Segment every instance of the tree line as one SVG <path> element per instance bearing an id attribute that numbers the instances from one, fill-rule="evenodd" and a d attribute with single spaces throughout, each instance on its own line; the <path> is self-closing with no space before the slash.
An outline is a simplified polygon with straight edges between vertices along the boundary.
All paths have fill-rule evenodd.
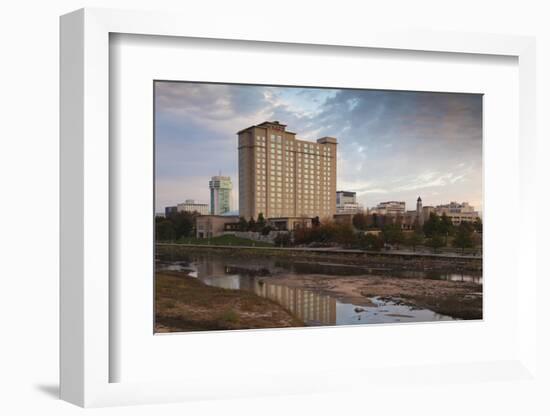
<path id="1" fill-rule="evenodd" d="M 156 241 L 175 241 L 181 238 L 196 236 L 196 217 L 200 215 L 199 213 L 182 211 L 168 214 L 166 217 L 155 217 L 155 235 Z"/>
<path id="2" fill-rule="evenodd" d="M 381 234 L 382 244 L 390 244 L 398 248 L 402 243 L 412 247 L 415 251 L 417 246 L 424 245 L 432 248 L 435 252 L 439 249 L 448 245 L 449 237 L 451 237 L 453 247 L 462 249 L 463 253 L 467 248 L 471 248 L 481 244 L 482 227 L 482 221 L 478 217 L 473 223 L 467 222 L 462 222 L 458 225 L 453 224 L 451 218 L 444 213 L 440 216 L 434 213 L 430 213 L 428 220 L 421 227 L 417 222 L 414 226 L 414 231 L 407 235 L 403 232 L 399 218 L 393 218 L 394 223 L 389 223 L 387 218 L 382 219 L 379 217 L 388 217 L 373 214 L 370 219 L 364 213 L 359 213 L 354 215 L 352 222 L 355 228 L 364 231 L 374 228 L 373 224 L 379 223 L 384 220 L 384 225 L 380 226 Z"/>
<path id="3" fill-rule="evenodd" d="M 240 217 L 237 228 L 239 232 L 240 231 L 246 232 L 246 231 L 262 233 L 264 235 L 268 235 L 270 231 L 275 230 L 275 228 L 269 225 L 264 217 L 263 213 L 259 213 L 257 219 L 251 218 L 247 221 L 244 217 Z"/>
<path id="4" fill-rule="evenodd" d="M 456 226 L 446 214 L 439 216 L 433 212 L 422 226 L 416 223 L 413 231 L 405 233 L 399 220 L 373 214 L 370 218 L 362 213 L 356 213 L 352 219 L 352 224 L 341 224 L 330 221 L 320 221 L 318 217 L 313 218 L 311 227 L 300 227 L 291 233 L 281 233 L 277 235 L 274 242 L 279 246 L 302 245 L 337 245 L 368 250 L 380 250 L 388 245 L 399 249 L 402 244 L 411 247 L 415 252 L 418 246 L 426 246 L 432 248 L 434 252 L 448 245 L 450 238 L 452 247 L 459 248 L 463 252 L 467 249 L 481 245 L 482 223 L 479 217 L 472 223 L 463 222 Z M 155 217 L 155 234 L 157 241 L 173 241 L 186 237 L 193 237 L 196 233 L 196 217 L 200 215 L 196 212 L 176 212 L 163 217 Z M 256 219 L 252 218 L 248 220 L 241 217 L 235 228 L 240 231 L 247 231 L 258 232 L 266 235 L 276 229 L 269 224 L 261 212 Z M 379 227 L 373 228 L 373 224 L 383 224 Z"/>
<path id="5" fill-rule="evenodd" d="M 460 248 L 463 252 L 468 248 L 473 248 L 481 243 L 482 223 L 479 218 L 473 223 L 463 222 L 455 226 L 450 218 L 444 213 L 441 217 L 433 212 L 421 228 L 418 223 L 411 232 L 404 232 L 400 222 L 394 218 L 387 218 L 373 214 L 369 219 L 364 213 L 357 213 L 352 220 L 353 225 L 339 224 L 331 222 L 320 224 L 315 224 L 310 228 L 301 229 L 294 231 L 294 244 L 300 245 L 309 244 L 319 244 L 324 245 L 337 244 L 350 247 L 357 247 L 369 250 L 381 250 L 384 246 L 389 245 L 399 249 L 401 245 L 406 245 L 416 251 L 417 247 L 422 245 L 432 248 L 435 253 L 441 248 L 447 246 L 451 237 L 453 247 Z M 372 224 L 380 224 L 381 226 L 375 228 Z M 357 234 L 356 230 L 362 231 Z"/>

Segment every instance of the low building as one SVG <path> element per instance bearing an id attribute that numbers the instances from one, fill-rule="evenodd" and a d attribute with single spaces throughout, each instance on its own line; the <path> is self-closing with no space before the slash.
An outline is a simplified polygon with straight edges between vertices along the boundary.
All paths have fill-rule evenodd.
<path id="1" fill-rule="evenodd" d="M 428 220 L 430 216 L 431 213 L 435 213 L 435 207 L 431 206 L 424 206 L 422 209 L 422 215 L 424 222 Z"/>
<path id="2" fill-rule="evenodd" d="M 475 211 L 474 207 L 467 202 L 458 203 L 453 201 L 448 204 L 424 207 L 422 208 L 424 222 L 428 220 L 431 213 L 435 213 L 436 215 L 441 216 L 444 214 L 451 219 L 453 225 L 458 225 L 462 222 L 475 222 L 478 217 L 479 219 L 479 212 Z"/>
<path id="3" fill-rule="evenodd" d="M 278 217 L 274 218 L 268 218 L 267 223 L 278 230 L 286 231 L 290 231 L 295 230 L 301 228 L 310 228 L 312 225 L 312 218 L 304 217 Z"/>
<path id="4" fill-rule="evenodd" d="M 440 205 L 436 206 L 436 210 L 441 213 L 445 212 L 445 213 L 449 214 L 458 213 L 475 213 L 474 207 L 467 202 L 458 203 L 453 201 L 448 204 Z"/>
<path id="5" fill-rule="evenodd" d="M 346 191 L 336 191 L 336 214 L 353 214 L 358 212 L 362 210 L 362 207 L 357 203 L 356 196 L 356 192 Z"/>
<path id="6" fill-rule="evenodd" d="M 204 203 L 199 203 L 192 199 L 187 199 L 185 202 L 177 205 L 177 212 L 197 212 L 202 215 L 209 215 L 209 208 L 208 204 Z"/>
<path id="7" fill-rule="evenodd" d="M 401 225 L 403 230 L 411 230 L 423 225 L 422 214 L 420 213 L 416 210 L 408 210 L 410 211 L 406 211 L 403 217 L 403 220 Z"/>
<path id="8" fill-rule="evenodd" d="M 237 223 L 239 222 L 239 216 L 212 215 L 201 215 L 196 218 L 196 238 L 210 238 L 217 237 L 223 235 L 226 228 L 226 224 Z"/>
<path id="9" fill-rule="evenodd" d="M 171 215 L 172 214 L 177 213 L 177 206 L 169 206 L 165 207 L 165 217 L 167 217 Z"/>
<path id="10" fill-rule="evenodd" d="M 375 207 L 370 210 L 369 213 L 375 213 L 379 215 L 386 215 L 393 216 L 404 215 L 406 209 L 406 205 L 404 201 L 387 201 L 385 202 L 381 202 Z"/>
<path id="11" fill-rule="evenodd" d="M 453 213 L 446 213 L 446 214 L 451 220 L 453 224 L 454 225 L 458 225 L 463 222 L 475 222 L 478 217 L 479 219 L 479 215 L 478 212 L 473 211 L 475 212 Z"/>
<path id="12" fill-rule="evenodd" d="M 333 216 L 334 223 L 342 225 L 353 225 L 353 218 L 355 214 L 353 213 L 338 213 Z"/>

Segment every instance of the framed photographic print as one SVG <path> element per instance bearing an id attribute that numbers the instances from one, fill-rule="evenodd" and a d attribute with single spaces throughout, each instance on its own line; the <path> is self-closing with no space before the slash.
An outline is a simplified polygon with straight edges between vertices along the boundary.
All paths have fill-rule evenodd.
<path id="1" fill-rule="evenodd" d="M 430 383 L 534 380 L 536 333 L 534 292 L 537 276 L 528 242 L 533 240 L 532 218 L 526 214 L 533 192 L 527 180 L 533 169 L 534 43 L 530 38 L 468 34 L 387 33 L 374 30 L 357 35 L 290 29 L 282 32 L 267 27 L 244 36 L 234 34 L 229 23 L 208 29 L 187 17 L 165 14 L 86 9 L 61 17 L 61 207 L 61 397 L 82 407 L 266 395 L 378 389 L 398 378 L 404 386 Z M 517 212 L 520 225 L 507 230 L 507 245 L 499 228 L 510 212 Z"/>
<path id="2" fill-rule="evenodd" d="M 161 81 L 154 82 L 155 118 L 155 332 L 273 328 L 482 319 L 482 94 L 318 88 Z M 275 121 L 256 121 L 265 116 Z"/>

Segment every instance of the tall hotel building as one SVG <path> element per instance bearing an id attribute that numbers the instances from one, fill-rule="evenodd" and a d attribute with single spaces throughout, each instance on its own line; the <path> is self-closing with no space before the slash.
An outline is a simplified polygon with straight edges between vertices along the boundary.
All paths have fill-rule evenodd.
<path id="1" fill-rule="evenodd" d="M 336 214 L 336 162 L 337 140 L 331 137 L 323 137 L 314 142 L 296 139 L 296 133 L 286 131 L 286 125 L 276 121 L 261 123 L 238 132 L 239 166 L 239 206 L 240 216 L 247 218 L 256 218 L 260 212 L 267 218 L 327 217 Z"/>

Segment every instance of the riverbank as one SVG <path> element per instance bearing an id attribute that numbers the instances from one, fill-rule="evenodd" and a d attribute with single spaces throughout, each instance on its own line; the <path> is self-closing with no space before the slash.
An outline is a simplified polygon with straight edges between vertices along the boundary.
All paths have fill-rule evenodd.
<path id="1" fill-rule="evenodd" d="M 156 249 L 157 255 L 165 256 L 176 255 L 180 253 L 199 253 L 203 254 L 210 253 L 232 258 L 238 258 L 249 259 L 254 257 L 273 258 L 287 258 L 293 260 L 331 261 L 351 265 L 367 265 L 375 267 L 409 270 L 443 270 L 456 272 L 469 271 L 481 272 L 483 264 L 482 256 L 464 256 L 441 254 L 392 252 L 393 251 L 370 252 L 358 250 L 334 250 L 307 248 L 248 247 L 193 245 L 170 243 L 156 243 Z"/>
<path id="2" fill-rule="evenodd" d="M 269 328 L 299 327 L 305 325 L 277 303 L 243 290 L 224 289 L 207 285 L 183 272 L 163 271 L 155 274 L 155 332 L 174 332 Z"/>
<path id="3" fill-rule="evenodd" d="M 379 301 L 401 304 L 414 308 L 431 310 L 437 313 L 459 319 L 482 319 L 482 285 L 474 282 L 460 282 L 444 280 L 421 279 L 366 275 L 362 276 L 337 276 L 315 275 L 290 276 L 280 275 L 263 279 L 264 282 L 323 293 L 340 299 L 347 302 L 368 307 L 375 305 L 371 299 L 375 298 Z"/>

